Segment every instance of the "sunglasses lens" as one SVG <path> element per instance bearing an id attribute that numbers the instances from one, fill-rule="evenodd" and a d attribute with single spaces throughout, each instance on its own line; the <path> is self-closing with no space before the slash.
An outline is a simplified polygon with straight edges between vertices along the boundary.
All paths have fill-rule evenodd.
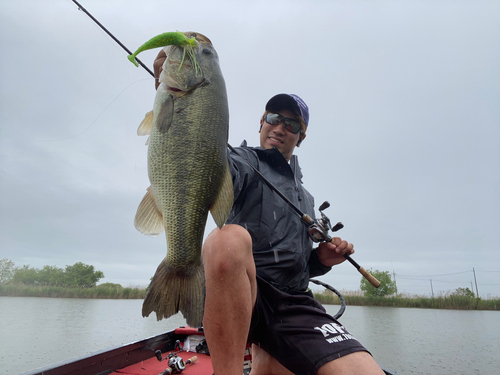
<path id="1" fill-rule="evenodd" d="M 295 120 L 288 118 L 286 118 L 279 114 L 272 113 L 268 113 L 265 117 L 265 121 L 268 123 L 272 125 L 277 125 L 283 122 L 284 120 L 284 126 L 286 130 L 294 134 L 296 134 L 301 130 L 301 126 L 299 122 Z"/>
<path id="2" fill-rule="evenodd" d="M 265 120 L 268 123 L 272 125 L 276 125 L 280 123 L 281 122 L 283 117 L 281 115 L 277 114 L 270 113 L 266 115 Z"/>
<path id="3" fill-rule="evenodd" d="M 298 133 L 301 129 L 301 125 L 297 121 L 289 119 L 285 119 L 285 128 L 290 132 L 294 134 Z"/>

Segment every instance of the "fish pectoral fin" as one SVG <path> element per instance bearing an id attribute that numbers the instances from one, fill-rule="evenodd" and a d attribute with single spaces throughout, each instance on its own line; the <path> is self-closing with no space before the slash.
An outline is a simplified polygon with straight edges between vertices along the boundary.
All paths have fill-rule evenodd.
<path id="1" fill-rule="evenodd" d="M 153 236 L 157 236 L 163 232 L 164 228 L 163 220 L 163 216 L 157 206 L 150 186 L 147 190 L 147 192 L 143 198 L 138 208 L 134 221 L 134 225 L 138 231 L 146 235 Z"/>
<path id="2" fill-rule="evenodd" d="M 137 131 L 137 135 L 140 136 L 150 135 L 151 133 L 154 116 L 154 114 L 153 110 L 152 110 L 147 113 L 146 113 L 144 118 L 140 124 Z"/>
<path id="3" fill-rule="evenodd" d="M 225 223 L 229 215 L 233 205 L 234 194 L 233 189 L 232 177 L 230 172 L 229 167 L 226 162 L 225 173 L 215 202 L 210 209 L 211 214 L 215 222 L 220 229 Z"/>
<path id="4" fill-rule="evenodd" d="M 159 107 L 158 113 L 156 117 L 155 123 L 158 128 L 159 132 L 162 134 L 166 133 L 170 127 L 172 123 L 174 110 L 174 105 L 172 95 L 168 95 L 165 101 L 162 102 Z"/>

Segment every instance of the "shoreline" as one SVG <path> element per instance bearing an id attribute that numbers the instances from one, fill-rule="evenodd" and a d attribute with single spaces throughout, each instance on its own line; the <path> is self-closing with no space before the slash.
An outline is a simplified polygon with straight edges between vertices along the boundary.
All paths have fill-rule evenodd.
<path id="1" fill-rule="evenodd" d="M 450 294 L 442 294 L 432 298 L 423 296 L 409 296 L 403 295 L 380 297 L 366 297 L 355 292 L 343 292 L 342 294 L 346 302 L 346 306 L 372 306 L 389 307 L 412 308 L 441 309 L 468 310 L 483 310 L 496 311 L 500 310 L 500 298 L 486 299 L 473 297 L 457 296 Z M 315 299 L 324 304 L 340 305 L 340 299 L 330 291 L 326 291 L 321 293 L 314 293 Z"/>
<path id="2" fill-rule="evenodd" d="M 389 297 L 365 297 L 359 292 L 347 292 L 342 292 L 347 306 L 370 306 L 416 308 L 469 310 L 489 310 L 496 311 L 500 310 L 500 298 L 487 299 L 458 296 L 454 296 L 450 294 L 443 294 L 433 298 L 421 296 L 411 296 L 401 295 Z M 55 286 L 29 286 L 20 284 L 0 285 L 0 296 L 11 297 L 28 297 L 106 299 L 144 299 L 147 293 L 146 288 L 139 288 L 123 287 L 119 284 L 98 286 L 89 288 L 67 288 Z M 324 305 L 340 305 L 340 299 L 330 291 L 325 291 L 321 293 L 314 293 L 314 298 Z"/>

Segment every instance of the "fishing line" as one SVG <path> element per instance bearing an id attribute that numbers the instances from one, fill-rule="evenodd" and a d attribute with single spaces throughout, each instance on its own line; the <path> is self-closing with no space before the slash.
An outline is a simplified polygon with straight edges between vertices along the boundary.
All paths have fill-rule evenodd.
<path id="1" fill-rule="evenodd" d="M 128 88 L 137 83 L 143 81 L 149 81 L 152 79 L 150 78 L 144 78 L 146 79 L 141 79 L 131 83 L 122 90 L 99 114 L 92 122 L 89 126 L 79 133 L 78 133 L 74 135 L 62 138 L 44 140 L 38 139 L 34 139 L 32 138 L 33 141 L 40 142 L 50 142 L 61 141 L 71 139 L 79 136 L 83 134 L 91 128 L 103 114 L 113 103 L 117 101 L 117 100 Z"/>
<path id="2" fill-rule="evenodd" d="M 78 9 L 82 11 L 88 16 L 104 31 L 118 44 L 130 55 L 134 54 L 123 44 L 108 30 L 95 18 L 80 4 L 75 0 L 70 0 L 78 6 Z M 137 58 L 135 58 L 135 61 L 154 77 L 154 73 L 140 60 Z"/>

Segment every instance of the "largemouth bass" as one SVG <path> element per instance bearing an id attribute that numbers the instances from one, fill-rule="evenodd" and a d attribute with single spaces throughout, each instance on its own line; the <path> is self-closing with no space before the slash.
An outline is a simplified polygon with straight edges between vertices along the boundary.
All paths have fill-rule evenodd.
<path id="1" fill-rule="evenodd" d="M 139 127 L 138 134 L 143 135 L 150 134 L 148 150 L 148 173 L 151 184 L 138 208 L 134 223 L 137 229 L 147 235 L 159 235 L 165 228 L 167 244 L 167 254 L 156 270 L 143 305 L 142 314 L 147 316 L 154 311 L 159 321 L 181 311 L 189 326 L 197 327 L 202 325 L 204 298 L 204 276 L 201 253 L 204 232 L 209 209 L 219 229 L 225 222 L 233 205 L 233 187 L 226 154 L 227 147 L 229 114 L 225 84 L 219 65 L 218 56 L 210 40 L 201 34 L 188 32 L 184 34 L 189 38 L 195 37 L 198 46 L 171 45 L 165 48 L 167 58 L 163 66 L 152 113 L 148 113 Z M 185 48 L 190 48 L 188 55 Z"/>

